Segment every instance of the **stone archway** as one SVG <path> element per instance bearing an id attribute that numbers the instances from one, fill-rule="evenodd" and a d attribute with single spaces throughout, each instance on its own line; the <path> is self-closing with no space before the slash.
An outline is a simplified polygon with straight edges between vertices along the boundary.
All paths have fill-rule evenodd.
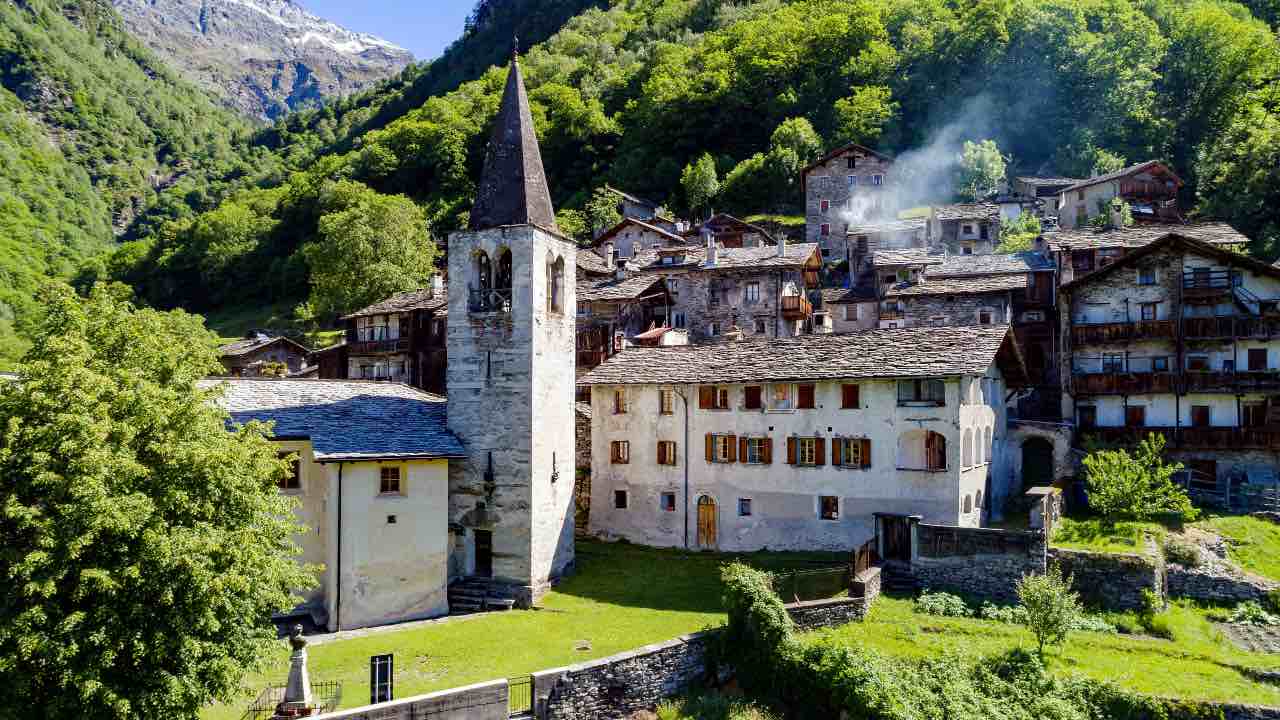
<path id="1" fill-rule="evenodd" d="M 1021 448 L 1022 488 L 1051 485 L 1054 480 L 1054 445 L 1052 441 L 1042 437 L 1031 437 L 1023 442 Z"/>

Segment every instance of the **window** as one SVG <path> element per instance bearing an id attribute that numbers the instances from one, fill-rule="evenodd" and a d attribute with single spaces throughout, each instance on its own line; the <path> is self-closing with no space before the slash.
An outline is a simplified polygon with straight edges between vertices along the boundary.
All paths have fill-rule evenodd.
<path id="1" fill-rule="evenodd" d="M 847 304 L 843 306 L 843 319 L 846 321 L 858 321 L 858 305 Z"/>
<path id="2" fill-rule="evenodd" d="M 660 508 L 666 512 L 674 512 L 676 508 L 676 498 L 675 493 L 665 492 L 660 494 Z"/>
<path id="3" fill-rule="evenodd" d="M 830 176 L 824 175 L 816 177 L 817 181 L 818 187 L 822 189 L 828 189 L 830 185 Z"/>
<path id="4" fill-rule="evenodd" d="M 1191 406 L 1191 425 L 1194 427 L 1209 427 L 1211 424 L 1211 410 L 1209 406 Z"/>
<path id="5" fill-rule="evenodd" d="M 828 212 L 830 207 L 830 201 L 825 199 L 820 201 L 820 212 L 824 213 L 824 214 Z"/>
<path id="6" fill-rule="evenodd" d="M 825 464 L 825 439 L 818 437 L 790 437 L 787 441 L 788 464 L 806 466 L 816 466 Z"/>
<path id="7" fill-rule="evenodd" d="M 974 255 L 974 247 L 972 243 L 966 243 L 961 246 L 961 255 Z"/>
<path id="8" fill-rule="evenodd" d="M 402 494 L 401 473 L 401 467 L 387 467 L 385 466 L 380 468 L 380 484 L 379 493 L 384 495 L 391 494 Z"/>
<path id="9" fill-rule="evenodd" d="M 738 515 L 741 517 L 750 517 L 752 514 L 752 500 L 749 498 L 740 498 L 738 501 Z"/>
<path id="10" fill-rule="evenodd" d="M 289 463 L 287 474 L 278 480 L 278 489 L 286 491 L 293 491 L 301 489 L 300 475 L 300 457 L 297 453 L 289 452 L 277 453 L 278 459 L 285 460 Z"/>
<path id="11" fill-rule="evenodd" d="M 1156 271 L 1154 267 L 1143 267 L 1138 269 L 1137 280 L 1137 285 L 1152 285 L 1156 284 Z"/>
<path id="12" fill-rule="evenodd" d="M 820 236 L 825 237 L 829 237 L 831 233 L 831 225 L 828 223 L 824 223 L 820 225 Z"/>
<path id="13" fill-rule="evenodd" d="M 614 390 L 613 397 L 613 414 L 624 414 L 627 412 L 626 393 L 624 389 L 620 388 Z"/>
<path id="14" fill-rule="evenodd" d="M 1145 406 L 1125 406 L 1125 423 L 1127 427 L 1145 427 Z"/>
<path id="15" fill-rule="evenodd" d="M 903 380 L 898 382 L 898 402 L 900 406 L 909 405 L 926 405 L 945 406 L 945 386 L 942 380 Z"/>
<path id="16" fill-rule="evenodd" d="M 1157 319 L 1158 311 L 1158 303 L 1142 303 L 1140 306 L 1140 316 L 1142 321 L 1154 321 Z"/>
<path id="17" fill-rule="evenodd" d="M 700 409 L 704 409 L 725 410 L 729 409 L 729 389 L 724 386 L 700 386 L 699 391 L 699 405 Z"/>
<path id="18" fill-rule="evenodd" d="M 896 284 L 897 280 L 897 275 L 884 275 L 882 278 L 882 284 L 887 286 Z"/>
<path id="19" fill-rule="evenodd" d="M 857 175 L 847 175 L 847 183 L 849 187 L 856 187 L 858 184 L 858 179 Z"/>
<path id="20" fill-rule="evenodd" d="M 714 307 L 719 305 L 721 290 L 719 284 L 714 281 L 708 285 L 708 305 Z"/>
<path id="21" fill-rule="evenodd" d="M 754 304 L 760 302 L 760 287 L 758 282 L 749 282 L 745 285 L 744 296 L 744 301 L 748 304 Z"/>
<path id="22" fill-rule="evenodd" d="M 1245 403 L 1242 408 L 1242 425 L 1245 427 L 1260 427 L 1266 425 L 1266 413 L 1267 407 L 1266 403 Z"/>
<path id="23" fill-rule="evenodd" d="M 790 384 L 775 384 L 770 386 L 769 407 L 770 410 L 788 410 L 792 409 L 791 388 Z"/>
<path id="24" fill-rule="evenodd" d="M 871 176 L 872 186 L 881 186 L 883 183 L 883 175 L 879 174 L 874 174 Z"/>
<path id="25" fill-rule="evenodd" d="M 968 224 L 962 225 L 962 234 L 969 235 L 973 234 L 973 226 Z"/>
<path id="26" fill-rule="evenodd" d="M 814 384 L 801 384 L 797 386 L 797 409 L 815 409 L 816 405 L 816 389 Z"/>
<path id="27" fill-rule="evenodd" d="M 864 469 L 870 467 L 870 440 L 865 438 L 835 438 L 833 442 L 833 463 L 839 467 Z"/>
<path id="28" fill-rule="evenodd" d="M 1154 357 L 1152 360 L 1152 368 L 1153 372 L 1167 372 L 1169 369 L 1169 357 Z"/>
<path id="29" fill-rule="evenodd" d="M 1222 359 L 1222 371 L 1225 373 L 1233 373 L 1235 370 L 1235 360 L 1232 358 Z"/>
<path id="30" fill-rule="evenodd" d="M 610 455 L 612 464 L 629 464 L 629 441 L 611 441 L 611 453 Z"/>
<path id="31" fill-rule="evenodd" d="M 563 258 L 558 258 L 548 266 L 549 279 L 548 286 L 548 311 L 552 313 L 559 313 L 563 311 L 563 298 L 565 262 Z"/>
<path id="32" fill-rule="evenodd" d="M 1248 370 L 1251 372 L 1258 372 L 1267 370 L 1268 360 L 1268 356 L 1267 349 L 1263 348 L 1248 349 Z"/>
<path id="33" fill-rule="evenodd" d="M 987 309 L 983 309 L 978 311 L 978 321 L 980 325 L 989 325 L 993 324 L 993 314 L 991 310 Z"/>
<path id="34" fill-rule="evenodd" d="M 856 166 L 856 156 L 851 156 L 846 157 L 847 163 L 847 169 L 854 169 Z"/>
<path id="35" fill-rule="evenodd" d="M 1104 354 L 1102 358 L 1101 364 L 1103 373 L 1115 373 L 1124 371 L 1124 354 Z"/>
<path id="36" fill-rule="evenodd" d="M 628 492 L 625 490 L 614 490 L 614 505 L 615 509 L 627 509 L 628 505 Z"/>
<path id="37" fill-rule="evenodd" d="M 763 405 L 762 400 L 762 386 L 748 386 L 744 388 L 744 409 L 753 410 L 757 410 L 762 409 Z"/>
<path id="38" fill-rule="evenodd" d="M 1209 357 L 1206 355 L 1195 355 L 1193 356 L 1188 356 L 1186 362 L 1188 371 L 1201 372 L 1205 372 L 1209 371 Z"/>
<path id="39" fill-rule="evenodd" d="M 929 432 L 925 439 L 926 469 L 934 471 L 941 470 L 945 470 L 947 466 L 946 451 L 946 438 L 939 433 Z"/>
<path id="40" fill-rule="evenodd" d="M 669 389 L 662 389 L 659 391 L 660 401 L 660 415 L 672 415 L 674 412 L 674 400 L 675 394 L 673 390 Z"/>
<path id="41" fill-rule="evenodd" d="M 860 409 L 860 386 L 856 384 L 844 384 L 841 388 L 841 405 L 842 409 Z"/>
<path id="42" fill-rule="evenodd" d="M 737 438 L 732 435 L 725 435 L 707 434 L 706 439 L 707 461 L 713 463 L 732 463 L 737 461 Z"/>
<path id="43" fill-rule="evenodd" d="M 677 464 L 676 457 L 676 441 L 658 441 L 657 446 L 657 465 L 674 466 Z"/>
<path id="44" fill-rule="evenodd" d="M 720 326 L 719 322 L 710 322 L 708 329 L 708 337 L 715 337 L 720 335 Z"/>
<path id="45" fill-rule="evenodd" d="M 771 439 L 758 437 L 754 438 L 743 438 L 741 442 L 745 451 L 741 461 L 748 464 L 771 464 L 771 449 L 772 451 Z"/>
<path id="46" fill-rule="evenodd" d="M 681 311 L 677 311 L 672 313 L 672 326 L 676 329 L 683 329 L 686 327 L 685 314 Z"/>
<path id="47" fill-rule="evenodd" d="M 832 496 L 820 496 L 819 501 L 820 518 L 824 520 L 839 520 L 839 501 L 838 497 Z"/>
<path id="48" fill-rule="evenodd" d="M 754 333 L 761 335 L 767 334 L 767 322 L 762 319 L 756 319 L 754 322 Z"/>
<path id="49" fill-rule="evenodd" d="M 1074 270 L 1087 272 L 1093 270 L 1093 255 L 1091 251 L 1079 251 L 1072 253 L 1072 265 Z"/>
<path id="50" fill-rule="evenodd" d="M 979 230 L 979 236 L 981 240 L 989 240 L 990 238 L 989 226 L 984 223 L 980 225 Z"/>

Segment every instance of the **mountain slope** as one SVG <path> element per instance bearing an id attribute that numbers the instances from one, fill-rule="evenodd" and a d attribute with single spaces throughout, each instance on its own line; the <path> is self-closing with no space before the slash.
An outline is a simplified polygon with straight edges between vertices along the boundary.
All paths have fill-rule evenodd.
<path id="1" fill-rule="evenodd" d="M 367 89 L 378 81 L 396 74 L 413 60 L 411 53 L 375 36 L 351 31 L 315 16 L 291 0 L 113 0 L 130 31 L 174 67 L 239 110 L 253 117 L 274 118 L 292 110 Z"/>

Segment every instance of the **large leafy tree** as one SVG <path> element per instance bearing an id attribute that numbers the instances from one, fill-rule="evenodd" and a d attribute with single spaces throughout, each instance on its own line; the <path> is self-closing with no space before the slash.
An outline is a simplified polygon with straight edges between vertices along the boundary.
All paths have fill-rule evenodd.
<path id="1" fill-rule="evenodd" d="M 202 389 L 198 381 L 219 368 L 211 335 L 193 315 L 133 309 L 120 290 L 99 286 L 85 299 L 63 286 L 53 286 L 46 292 L 47 313 L 19 370 L 19 378 L 0 387 L 0 574 L 7 590 L 0 597 L 0 717 L 194 718 L 207 700 L 232 696 L 245 670 L 259 660 L 276 635 L 269 615 L 291 605 L 290 590 L 312 585 L 312 573 L 295 562 L 293 501 L 274 490 L 286 469 L 258 424 L 229 431 L 212 389 Z"/>
<path id="2" fill-rule="evenodd" d="M 709 153 L 704 153 L 700 158 L 687 166 L 684 170 L 681 177 L 681 183 L 689 209 L 697 215 L 702 216 L 709 212 L 720 190 L 720 185 L 714 160 Z"/>
<path id="3" fill-rule="evenodd" d="M 1006 161 L 995 142 L 990 139 L 979 142 L 965 141 L 959 159 L 957 185 L 961 194 L 975 202 L 996 191 L 1006 176 Z"/>

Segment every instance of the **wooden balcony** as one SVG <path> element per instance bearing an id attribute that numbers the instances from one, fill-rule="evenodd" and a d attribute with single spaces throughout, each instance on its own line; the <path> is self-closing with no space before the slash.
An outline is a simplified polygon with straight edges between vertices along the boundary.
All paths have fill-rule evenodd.
<path id="1" fill-rule="evenodd" d="M 1174 321 L 1168 320 L 1146 321 L 1088 324 L 1076 324 L 1072 326 L 1072 343 L 1077 346 L 1128 342 L 1134 340 L 1175 338 L 1176 328 Z"/>
<path id="2" fill-rule="evenodd" d="M 1168 446 L 1186 449 L 1223 449 L 1230 450 L 1249 449 L 1280 450 L 1280 427 L 1262 427 L 1108 427 L 1080 428 L 1081 435 L 1093 435 L 1105 442 L 1123 445 L 1135 445 L 1152 433 L 1164 436 Z"/>
<path id="3" fill-rule="evenodd" d="M 604 362 L 608 358 L 608 354 L 602 350 L 580 350 L 577 351 L 577 369 L 581 371 L 593 369 Z"/>
<path id="4" fill-rule="evenodd" d="M 349 355 L 359 355 L 382 354 L 402 352 L 407 352 L 410 348 L 410 341 L 406 338 L 394 339 L 363 341 L 358 341 L 352 344 L 349 349 Z"/>
<path id="5" fill-rule="evenodd" d="M 1190 340 L 1205 339 L 1211 340 L 1241 338 L 1250 338 L 1263 339 L 1280 337 L 1280 317 L 1270 316 L 1263 317 L 1251 316 L 1221 316 L 1223 317 L 1185 318 L 1183 322 L 1183 336 Z"/>
<path id="6" fill-rule="evenodd" d="M 1174 392 L 1177 387 L 1176 374 L 1169 372 L 1147 373 L 1117 372 L 1108 373 L 1077 373 L 1072 376 L 1075 393 L 1089 395 L 1165 393 Z"/>
<path id="7" fill-rule="evenodd" d="M 1238 274 L 1234 271 L 1224 270 L 1198 269 L 1183 272 L 1183 297 L 1188 300 L 1215 298 L 1231 294 L 1236 284 Z"/>
<path id="8" fill-rule="evenodd" d="M 812 314 L 813 310 L 811 302 L 805 297 L 797 295 L 784 295 L 781 299 L 781 310 L 784 318 L 790 320 L 795 320 L 804 319 L 808 317 Z"/>

